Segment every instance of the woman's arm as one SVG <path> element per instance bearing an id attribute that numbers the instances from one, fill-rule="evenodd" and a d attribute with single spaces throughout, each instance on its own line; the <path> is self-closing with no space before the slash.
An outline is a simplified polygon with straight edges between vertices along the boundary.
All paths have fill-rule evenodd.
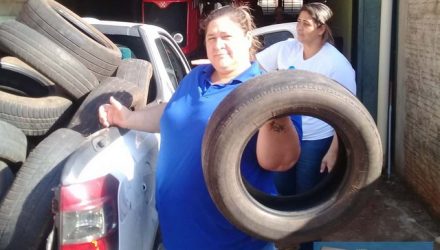
<path id="1" fill-rule="evenodd" d="M 285 171 L 292 167 L 298 160 L 300 152 L 300 147 L 299 136 L 289 116 L 280 118 L 273 119 L 265 123 L 259 130 L 257 141 L 257 158 L 261 167 L 267 170 L 274 171 Z"/>
<path id="2" fill-rule="evenodd" d="M 149 106 L 144 109 L 135 111 L 130 110 L 124 106 L 118 101 L 111 96 L 109 103 L 100 106 L 98 112 L 99 121 L 104 127 L 108 127 L 112 125 L 118 126 L 124 128 L 139 130 L 149 132 L 160 132 L 160 119 L 162 115 L 166 105 L 166 103 L 162 103 L 155 105 Z"/>

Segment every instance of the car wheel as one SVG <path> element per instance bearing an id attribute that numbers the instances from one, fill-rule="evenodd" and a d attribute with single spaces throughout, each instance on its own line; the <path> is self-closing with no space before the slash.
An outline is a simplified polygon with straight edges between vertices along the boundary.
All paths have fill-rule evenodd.
<path id="1" fill-rule="evenodd" d="M 364 205 L 381 173 L 383 156 L 379 133 L 370 114 L 357 98 L 339 84 L 319 74 L 297 70 L 284 70 L 270 73 L 251 79 L 227 96 L 221 103 L 211 117 L 204 135 L 202 157 L 205 180 L 211 196 L 222 214 L 240 229 L 256 237 L 276 242 L 280 246 L 316 239 L 346 222 L 356 211 Z M 240 161 L 243 150 L 247 142 L 268 119 L 290 114 L 299 114 L 317 117 L 327 122 L 335 129 L 345 150 L 345 166 L 336 166 L 337 182 L 331 181 L 326 192 L 311 192 L 300 197 L 272 196 L 261 192 L 254 196 L 255 190 L 240 176 Z M 302 200 L 302 206 L 295 204 L 295 200 Z"/>
<path id="2" fill-rule="evenodd" d="M 36 31 L 25 25 L 14 20 L 9 20 L 0 24 L 0 48 L 10 55 L 15 56 L 19 58 L 47 77 L 69 94 L 76 99 L 80 98 L 96 87 L 99 83 L 95 76 L 81 63 L 63 49 L 53 42 Z"/>
<path id="3" fill-rule="evenodd" d="M 59 184 L 59 180 L 62 169 L 63 162 L 73 151 L 77 149 L 84 138 L 81 134 L 71 130 L 63 128 L 55 131 L 38 144 L 29 155 L 26 161 L 19 170 L 15 179 L 9 191 L 4 198 L 0 206 L 0 249 L 39 249 L 40 246 L 45 245 L 44 241 L 51 229 L 53 221 L 51 207 L 51 202 L 54 196 L 53 189 Z"/>
<path id="4" fill-rule="evenodd" d="M 114 77 L 109 77 L 102 82 L 99 86 L 90 92 L 90 93 L 82 103 L 72 118 L 67 127 L 86 136 L 95 132 L 101 128 L 98 118 L 98 109 L 100 105 L 108 103 L 111 96 L 115 98 L 128 108 L 141 108 L 145 106 L 145 102 L 142 102 L 143 94 L 137 86 L 120 78 Z"/>
<path id="5" fill-rule="evenodd" d="M 77 15 L 62 5 L 55 1 L 49 0 L 30 0 L 25 3 L 17 19 L 49 38 L 68 51 L 93 72 L 100 81 L 113 74 L 117 68 L 121 60 L 121 53 L 117 46 L 104 35 Z"/>

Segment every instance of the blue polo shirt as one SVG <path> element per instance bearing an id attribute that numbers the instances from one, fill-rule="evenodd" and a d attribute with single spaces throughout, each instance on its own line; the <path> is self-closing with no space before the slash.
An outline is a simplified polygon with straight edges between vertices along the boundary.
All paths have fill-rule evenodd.
<path id="1" fill-rule="evenodd" d="M 212 114 L 224 97 L 247 80 L 260 74 L 259 66 L 254 62 L 248 69 L 227 84 L 212 85 L 210 79 L 213 69 L 212 65 L 202 65 L 195 68 L 182 80 L 178 88 L 165 109 L 160 122 L 161 138 L 161 145 L 158 162 L 156 184 L 156 202 L 164 245 L 167 250 L 184 249 L 250 249 L 254 250 L 263 248 L 267 243 L 253 238 L 239 230 L 226 220 L 216 207 L 209 194 L 204 180 L 201 159 L 201 150 L 202 140 L 206 126 Z M 246 179 L 255 187 L 268 193 L 276 193 L 272 173 L 259 167 L 256 158 L 256 136 L 253 137 L 243 153 L 241 170 Z M 297 130 L 300 126 L 300 120 L 294 119 Z"/>

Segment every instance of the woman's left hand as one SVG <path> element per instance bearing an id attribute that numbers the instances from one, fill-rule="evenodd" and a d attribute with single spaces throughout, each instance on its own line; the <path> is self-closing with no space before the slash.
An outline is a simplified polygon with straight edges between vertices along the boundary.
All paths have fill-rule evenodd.
<path id="1" fill-rule="evenodd" d="M 329 148 L 327 152 L 324 156 L 322 160 L 320 169 L 320 173 L 322 173 L 327 169 L 330 173 L 336 164 L 337 159 L 338 155 L 339 147 L 338 136 L 337 138 L 336 132 L 333 137 L 333 139 Z"/>
<path id="2" fill-rule="evenodd" d="M 334 167 L 336 163 L 337 157 L 337 152 L 330 152 L 330 149 L 325 155 L 322 160 L 320 169 L 320 173 L 326 172 L 325 171 L 327 168 L 328 172 L 331 172 Z"/>

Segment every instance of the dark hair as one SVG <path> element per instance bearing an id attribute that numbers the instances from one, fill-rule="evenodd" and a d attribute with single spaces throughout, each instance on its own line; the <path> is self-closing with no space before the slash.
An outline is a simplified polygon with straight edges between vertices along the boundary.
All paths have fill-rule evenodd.
<path id="1" fill-rule="evenodd" d="M 239 5 L 234 4 L 230 5 L 227 5 L 220 8 L 214 10 L 204 19 L 200 22 L 200 27 L 206 34 L 206 30 L 210 22 L 220 17 L 227 16 L 241 27 L 245 34 L 254 30 L 256 26 L 250 13 L 250 8 L 245 5 Z M 252 37 L 252 44 L 249 52 L 252 60 L 256 52 L 261 46 L 261 43 L 254 37 Z"/>
<path id="2" fill-rule="evenodd" d="M 324 26 L 325 30 L 323 37 L 323 40 L 332 44 L 334 44 L 334 40 L 331 29 L 330 28 L 327 23 L 329 20 L 333 15 L 333 13 L 331 9 L 326 5 L 322 3 L 316 2 L 312 2 L 314 3 L 309 3 L 302 6 L 302 7 L 299 12 L 305 11 L 310 14 L 313 19 L 318 26 Z"/>

